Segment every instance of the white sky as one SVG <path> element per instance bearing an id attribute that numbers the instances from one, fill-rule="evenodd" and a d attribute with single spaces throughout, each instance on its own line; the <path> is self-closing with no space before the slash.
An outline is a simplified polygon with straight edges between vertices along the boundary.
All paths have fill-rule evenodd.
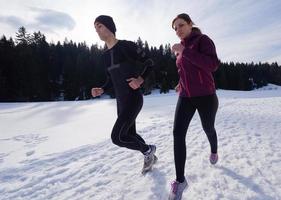
<path id="1" fill-rule="evenodd" d="M 46 35 L 48 41 L 62 41 L 66 38 L 75 42 L 81 42 L 85 41 L 89 45 L 97 43 L 101 45 L 103 44 L 99 39 L 94 29 L 93 24 L 94 20 L 97 16 L 102 14 L 111 15 L 116 23 L 117 31 L 117 38 L 136 41 L 139 36 L 143 41 L 147 40 L 150 46 L 158 46 L 161 44 L 174 43 L 179 41 L 171 27 L 171 22 L 176 15 L 183 12 L 188 13 L 196 24 L 201 28 L 202 32 L 210 36 L 216 44 L 218 55 L 222 61 L 257 62 L 270 62 L 277 61 L 280 65 L 281 61 L 281 39 L 280 35 L 281 29 L 281 1 L 271 0 L 258 1 L 250 0 L 239 1 L 229 0 L 194 0 L 190 1 L 186 0 L 171 1 L 163 0 L 108 0 L 104 1 L 90 0 L 85 0 L 81 1 L 75 0 L 24 0 L 0 0 L 0 35 L 14 38 L 17 31 L 20 26 L 25 26 L 28 32 L 41 31 Z"/>

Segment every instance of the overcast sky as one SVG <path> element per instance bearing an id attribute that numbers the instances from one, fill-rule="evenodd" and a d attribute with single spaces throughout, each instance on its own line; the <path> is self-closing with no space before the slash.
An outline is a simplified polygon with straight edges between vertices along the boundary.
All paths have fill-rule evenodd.
<path id="1" fill-rule="evenodd" d="M 58 40 L 62 41 L 66 38 L 75 42 L 81 42 L 85 41 L 89 45 L 97 43 L 101 45 L 103 44 L 99 39 L 94 29 L 93 23 L 96 16 L 103 14 L 111 15 L 116 23 L 117 31 L 117 38 L 136 41 L 139 36 L 151 46 L 159 47 L 160 44 L 175 43 L 179 41 L 171 26 L 171 22 L 176 15 L 184 12 L 189 14 L 197 26 L 201 28 L 202 32 L 208 35 L 212 38 L 216 45 L 218 55 L 222 61 L 257 62 L 271 62 L 276 61 L 281 65 L 281 0 L 275 0 L 180 0 L 176 1 L 160 0 L 104 0 L 100 1 L 96 0 L 0 0 L 0 35 L 14 38 L 17 31 L 20 26 L 25 26 L 28 32 L 32 33 L 39 30 L 45 34 L 48 41 L 58 42 Z"/>

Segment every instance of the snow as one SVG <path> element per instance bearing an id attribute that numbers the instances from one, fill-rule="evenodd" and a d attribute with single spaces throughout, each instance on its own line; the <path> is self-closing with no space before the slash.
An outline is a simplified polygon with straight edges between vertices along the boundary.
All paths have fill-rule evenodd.
<path id="1" fill-rule="evenodd" d="M 145 176 L 141 175 L 143 158 L 140 153 L 112 145 L 110 138 L 110 132 L 116 118 L 116 100 L 105 98 L 83 101 L 68 102 L 0 103 L 0 200 L 45 200 L 49 199 L 56 200 L 155 200 L 167 199 L 170 183 L 175 177 L 173 157 L 173 142 L 172 133 L 174 113 L 177 98 L 177 94 L 173 91 L 167 94 L 159 94 L 157 90 L 151 95 L 145 96 L 143 108 L 137 119 L 137 128 L 139 133 L 149 143 L 158 145 L 156 154 L 159 159 L 153 170 Z M 208 162 L 209 150 L 209 145 L 206 137 L 202 130 L 201 124 L 197 112 L 190 125 L 186 140 L 187 145 L 186 176 L 190 187 L 183 193 L 183 199 L 234 200 L 254 199 L 260 200 L 281 199 L 281 175 L 280 171 L 281 163 L 281 86 L 270 85 L 253 91 L 233 91 L 217 90 L 220 103 L 216 121 L 216 126 L 219 142 L 219 161 L 214 167 Z"/>

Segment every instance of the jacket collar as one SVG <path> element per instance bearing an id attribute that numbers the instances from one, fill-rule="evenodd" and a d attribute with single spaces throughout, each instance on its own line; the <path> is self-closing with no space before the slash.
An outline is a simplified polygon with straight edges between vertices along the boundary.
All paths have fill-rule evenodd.
<path id="1" fill-rule="evenodd" d="M 187 44 L 191 41 L 198 36 L 202 34 L 201 32 L 195 29 L 192 29 L 192 32 L 189 34 L 191 35 L 189 35 L 181 41 L 181 44 L 185 46 L 187 45 L 185 44 Z"/>

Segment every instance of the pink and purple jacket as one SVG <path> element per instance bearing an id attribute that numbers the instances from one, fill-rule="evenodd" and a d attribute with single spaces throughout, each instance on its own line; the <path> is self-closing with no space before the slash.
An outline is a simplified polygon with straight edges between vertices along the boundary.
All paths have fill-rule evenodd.
<path id="1" fill-rule="evenodd" d="M 216 52 L 215 46 L 212 40 L 206 35 L 200 33 L 199 31 L 193 30 L 190 35 L 180 43 L 185 47 L 181 55 L 178 55 L 176 62 L 178 70 L 179 76 L 180 92 L 180 96 L 185 97 L 207 96 L 215 93 L 215 85 L 212 73 L 218 68 L 219 62 Z"/>

